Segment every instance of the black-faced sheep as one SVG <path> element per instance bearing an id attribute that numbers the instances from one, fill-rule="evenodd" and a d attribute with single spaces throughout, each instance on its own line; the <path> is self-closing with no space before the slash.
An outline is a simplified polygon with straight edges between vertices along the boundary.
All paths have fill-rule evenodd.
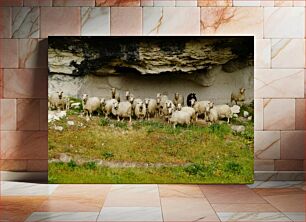
<path id="1" fill-rule="evenodd" d="M 231 104 L 234 100 L 235 104 L 238 104 L 238 102 L 242 104 L 245 100 L 245 88 L 240 88 L 239 91 L 240 92 L 234 93 L 235 92 L 231 93 Z"/>
<path id="2" fill-rule="evenodd" d="M 197 100 L 197 98 L 195 93 L 190 93 L 187 97 L 187 106 L 191 107 L 192 105 L 191 106 L 191 101 L 193 98 L 196 102 Z"/>

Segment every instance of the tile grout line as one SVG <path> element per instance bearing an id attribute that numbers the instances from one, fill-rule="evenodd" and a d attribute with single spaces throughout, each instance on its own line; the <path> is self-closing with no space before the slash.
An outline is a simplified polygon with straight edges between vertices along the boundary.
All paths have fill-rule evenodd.
<path id="1" fill-rule="evenodd" d="M 161 214 L 162 220 L 164 222 L 165 221 L 164 218 L 163 212 L 161 199 L 160 192 L 160 187 L 158 183 L 157 185 L 158 193 L 160 205 Z"/>

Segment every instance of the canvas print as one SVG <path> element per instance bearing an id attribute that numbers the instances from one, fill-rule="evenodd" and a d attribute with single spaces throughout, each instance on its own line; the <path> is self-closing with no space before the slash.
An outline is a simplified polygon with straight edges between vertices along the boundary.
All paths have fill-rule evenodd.
<path id="1" fill-rule="evenodd" d="M 253 182 L 254 118 L 254 36 L 180 36 L 76 37 L 58 37 L 48 37 L 48 66 L 49 70 L 48 85 L 48 127 L 49 183 L 168 183 L 225 184 L 244 184 Z"/>

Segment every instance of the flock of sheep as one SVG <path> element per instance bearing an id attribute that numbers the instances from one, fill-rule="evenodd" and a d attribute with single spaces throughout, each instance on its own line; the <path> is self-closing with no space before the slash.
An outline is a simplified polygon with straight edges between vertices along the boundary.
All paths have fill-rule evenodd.
<path id="1" fill-rule="evenodd" d="M 164 119 L 169 123 L 173 124 L 173 128 L 178 124 L 183 125 L 187 125 L 198 120 L 199 117 L 203 118 L 206 122 L 213 123 L 217 122 L 220 119 L 226 118 L 228 124 L 233 115 L 232 111 L 230 106 L 226 104 L 216 105 L 211 101 L 198 101 L 195 93 L 190 93 L 187 97 L 187 106 L 184 106 L 184 98 L 180 93 L 175 93 L 173 100 L 169 99 L 167 95 L 157 94 L 156 98 L 147 98 L 143 100 L 134 96 L 130 91 L 126 91 L 124 101 L 121 100 L 116 88 L 111 88 L 111 98 L 109 99 L 94 97 L 90 97 L 86 94 L 83 94 L 82 99 L 82 105 L 84 114 L 89 118 L 91 118 L 94 112 L 105 115 L 105 118 L 112 116 L 116 117 L 118 121 L 125 118 L 132 122 L 132 118 L 141 119 L 147 119 L 160 117 Z M 62 91 L 51 94 L 48 99 L 49 109 L 68 110 L 71 106 L 69 99 L 69 97 L 63 95 Z M 242 103 L 245 101 L 245 88 L 240 88 L 238 92 L 231 94 L 231 102 Z"/>

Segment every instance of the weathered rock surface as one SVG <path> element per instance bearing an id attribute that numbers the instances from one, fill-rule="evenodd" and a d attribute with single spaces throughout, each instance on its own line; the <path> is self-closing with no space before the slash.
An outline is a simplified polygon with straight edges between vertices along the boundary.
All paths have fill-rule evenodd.
<path id="1" fill-rule="evenodd" d="M 227 72 L 233 72 L 249 65 L 248 58 L 253 54 L 253 50 L 250 40 L 246 41 L 241 38 L 237 38 L 179 37 L 139 37 L 101 38 L 89 37 L 85 38 L 75 37 L 63 37 L 59 38 L 49 38 L 49 45 L 48 55 L 49 69 L 51 73 L 65 74 L 77 76 L 89 74 L 102 75 L 102 76 L 115 74 L 130 73 L 151 74 L 176 73 L 201 74 L 206 72 L 215 66 L 224 65 L 223 70 Z"/>

